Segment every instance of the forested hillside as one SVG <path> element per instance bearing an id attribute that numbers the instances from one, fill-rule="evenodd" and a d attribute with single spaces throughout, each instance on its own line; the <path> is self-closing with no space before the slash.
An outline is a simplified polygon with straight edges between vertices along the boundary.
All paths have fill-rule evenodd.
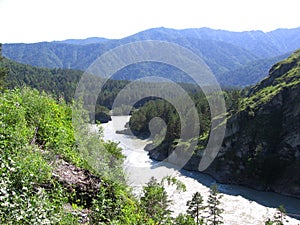
<path id="1" fill-rule="evenodd" d="M 21 64 L 4 58 L 0 64 L 1 67 L 6 68 L 7 75 L 5 79 L 6 86 L 8 89 L 21 88 L 28 86 L 52 95 L 55 99 L 64 99 L 66 102 L 71 103 L 73 99 L 77 85 L 83 73 L 83 71 L 67 69 L 50 69 L 30 66 L 30 65 Z M 131 77 L 139 77 L 140 73 L 135 64 L 130 67 L 136 71 L 137 76 L 134 76 L 129 72 L 131 69 L 125 68 L 121 71 L 117 72 L 115 76 L 119 80 L 107 80 L 100 93 L 97 100 L 97 104 L 95 110 L 95 119 L 102 122 L 106 122 L 111 119 L 108 115 L 110 110 L 116 97 L 119 93 L 129 82 L 129 81 L 119 79 Z M 147 75 L 160 74 L 164 71 L 168 71 L 168 74 L 172 72 L 172 67 L 164 64 L 157 64 L 157 69 L 152 68 L 148 63 L 144 63 L 146 68 L 149 68 Z M 180 86 L 189 93 L 194 94 L 201 90 L 195 85 L 187 83 L 179 83 Z M 180 74 L 176 68 L 174 76 L 174 79 L 180 80 L 180 75 L 187 76 L 184 74 Z M 143 99 L 134 107 L 139 107 L 152 98 Z M 89 95 L 93 95 L 94 89 L 90 89 L 91 93 L 87 90 L 87 94 L 86 98 L 89 98 Z M 123 109 L 115 109 L 115 114 L 121 114 Z M 131 99 L 134 96 L 126 96 L 127 99 Z M 95 85 L 93 84 L 93 80 L 91 80 L 91 86 Z M 122 78 L 121 74 L 127 75 Z M 96 76 L 93 78 L 99 80 Z"/>
<path id="2" fill-rule="evenodd" d="M 57 99 L 62 99 L 69 103 L 73 101 L 74 96 L 77 85 L 83 73 L 83 71 L 67 69 L 50 69 L 30 66 L 30 65 L 21 64 L 4 58 L 0 63 L 0 67 L 5 69 L 7 75 L 4 80 L 6 88 L 10 89 L 19 88 L 23 88 L 27 86 L 47 93 Z M 107 122 L 110 118 L 107 113 L 111 108 L 114 100 L 118 93 L 128 82 L 128 81 L 109 80 L 105 85 L 98 99 L 95 111 L 95 119 L 102 122 Z"/>
<path id="3" fill-rule="evenodd" d="M 60 43 L 46 43 L 24 44 L 5 44 L 3 47 L 3 55 L 8 58 L 18 62 L 35 66 L 51 68 L 63 68 L 85 70 L 103 53 L 113 48 L 123 44 L 129 43 L 128 39 L 112 41 L 111 40 L 104 43 L 84 45 L 79 45 Z M 239 47 L 229 44 L 216 41 L 193 39 L 191 38 L 175 39 L 171 35 L 169 41 L 177 43 L 192 50 L 195 53 L 202 56 L 205 61 L 216 75 L 221 73 L 230 71 L 232 69 L 236 69 L 240 66 L 251 62 L 251 61 L 259 59 L 254 55 Z M 149 67 L 144 67 L 143 65 L 139 67 L 140 76 L 147 73 Z M 163 74 L 170 79 L 172 79 L 171 73 Z M 132 76 L 137 76 L 132 69 Z M 151 69 L 155 68 L 156 65 L 152 65 Z M 183 82 L 187 80 L 179 80 Z"/>
<path id="4" fill-rule="evenodd" d="M 283 59 L 283 55 L 299 48 L 299 40 L 292 37 L 299 37 L 300 28 L 295 29 L 277 30 L 266 33 L 260 31 L 238 32 L 233 32 L 203 28 L 199 29 L 176 30 L 164 28 L 156 28 L 141 32 L 125 38 L 117 40 L 112 40 L 100 38 L 91 38 L 84 40 L 68 40 L 60 42 L 46 42 L 30 44 L 5 44 L 3 47 L 3 55 L 10 59 L 26 64 L 43 67 L 52 68 L 69 68 L 73 69 L 86 70 L 96 58 L 105 52 L 117 46 L 135 41 L 148 40 L 157 40 L 173 42 L 189 49 L 201 57 L 205 61 L 222 85 L 227 86 L 246 86 L 254 84 L 262 79 L 266 72 L 266 68 L 270 67 L 274 62 L 275 56 L 279 60 Z M 135 79 L 149 74 L 158 65 L 149 63 L 136 65 L 126 69 L 119 73 L 119 79 Z M 161 70 L 163 76 L 175 81 L 184 82 L 191 82 L 182 72 L 178 73 L 175 69 L 166 68 Z M 178 78 L 173 78 L 173 74 L 179 74 Z"/>
<path id="5" fill-rule="evenodd" d="M 83 73 L 83 72 L 78 70 L 58 69 L 51 69 L 35 67 L 28 65 L 18 63 L 8 59 L 4 59 L 0 62 L 0 66 L 7 69 L 7 75 L 5 80 L 7 88 L 12 89 L 18 87 L 29 86 L 36 89 L 40 91 L 44 91 L 51 94 L 57 98 L 62 97 L 68 102 L 69 102 L 73 99 L 76 87 Z"/>
<path id="6" fill-rule="evenodd" d="M 276 63 L 288 57 L 291 53 L 286 53 L 288 54 L 281 55 L 276 57 L 258 60 L 247 64 L 237 69 L 226 72 L 217 77 L 219 82 L 222 84 L 226 84 L 231 86 L 232 87 L 246 87 L 250 85 L 248 84 L 256 84 L 262 80 L 264 78 L 265 74 L 268 74 L 269 69 Z M 241 79 L 241 76 L 245 76 L 248 78 L 244 79 Z"/>

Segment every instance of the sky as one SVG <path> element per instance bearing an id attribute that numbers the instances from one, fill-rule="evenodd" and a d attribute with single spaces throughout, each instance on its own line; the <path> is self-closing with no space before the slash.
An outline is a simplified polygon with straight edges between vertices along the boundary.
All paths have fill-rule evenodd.
<path id="1" fill-rule="evenodd" d="M 30 43 L 43 41 L 47 41 L 71 39 L 79 39 L 91 37 L 102 37 L 115 39 L 125 37 L 149 28 L 164 27 L 177 29 L 206 27 L 234 31 L 262 30 L 266 32 L 280 28 L 295 28 L 300 26 L 299 0 L 286 0 L 282 1 L 274 0 L 188 0 L 69 0 L 0 0 L 0 43 Z"/>

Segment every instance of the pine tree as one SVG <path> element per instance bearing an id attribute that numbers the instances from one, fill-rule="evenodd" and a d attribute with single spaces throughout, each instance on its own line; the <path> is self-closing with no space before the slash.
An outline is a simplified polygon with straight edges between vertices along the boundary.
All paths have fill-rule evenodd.
<path id="1" fill-rule="evenodd" d="M 205 206 L 203 206 L 203 199 L 200 193 L 198 192 L 197 192 L 193 194 L 192 199 L 193 200 L 188 201 L 186 205 L 188 206 L 187 212 L 192 218 L 196 219 L 196 223 L 197 225 L 202 224 L 203 220 L 203 219 L 200 218 L 200 212 L 205 209 Z"/>
<path id="2" fill-rule="evenodd" d="M 210 188 L 210 195 L 209 195 L 207 203 L 208 203 L 208 207 L 207 205 L 209 215 L 207 219 L 210 224 L 213 225 L 223 224 L 222 217 L 221 215 L 224 210 L 220 208 L 220 200 L 223 196 L 218 192 L 217 185 L 212 185 Z"/>
<path id="3" fill-rule="evenodd" d="M 146 212 L 153 220 L 161 223 L 161 222 L 165 221 L 165 219 L 169 217 L 172 211 L 170 210 L 169 209 L 171 201 L 168 198 L 167 191 L 166 193 L 165 189 L 161 183 L 157 182 L 157 180 L 153 177 L 152 176 L 150 180 L 147 184 L 143 189 L 143 195 L 141 198 L 141 204 L 144 208 Z"/>

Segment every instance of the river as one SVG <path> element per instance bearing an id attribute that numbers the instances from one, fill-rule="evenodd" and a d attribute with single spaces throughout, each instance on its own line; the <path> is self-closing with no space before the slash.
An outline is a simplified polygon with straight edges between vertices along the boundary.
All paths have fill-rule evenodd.
<path id="1" fill-rule="evenodd" d="M 207 175 L 196 172 L 192 172 L 184 170 L 177 171 L 172 165 L 154 161 L 149 158 L 146 151 L 144 151 L 144 146 L 150 141 L 146 140 L 141 140 L 129 135 L 117 134 L 114 131 L 124 129 L 124 125 L 129 121 L 130 116 L 114 116 L 110 122 L 102 125 L 104 139 L 119 142 L 124 154 L 126 155 L 126 159 L 124 165 L 128 178 L 128 182 L 133 188 L 135 194 L 140 196 L 142 187 L 152 175 L 160 179 L 166 175 L 172 175 L 185 184 L 187 189 L 185 192 L 178 192 L 173 186 L 167 187 L 167 191 L 170 197 L 173 201 L 172 208 L 174 215 L 186 211 L 186 201 L 191 199 L 193 193 L 197 191 L 201 193 L 205 201 L 209 194 L 209 187 L 216 182 L 213 178 Z M 300 199 L 288 197 L 270 192 L 263 192 L 236 185 L 230 185 L 218 184 L 219 190 L 224 196 L 221 200 L 224 211 L 222 215 L 225 224 L 234 225 L 250 224 L 257 225 L 262 225 L 268 217 L 272 218 L 276 207 L 283 204 L 288 214 L 294 217 L 300 214 Z M 300 224 L 300 220 L 287 216 L 288 224 Z"/>

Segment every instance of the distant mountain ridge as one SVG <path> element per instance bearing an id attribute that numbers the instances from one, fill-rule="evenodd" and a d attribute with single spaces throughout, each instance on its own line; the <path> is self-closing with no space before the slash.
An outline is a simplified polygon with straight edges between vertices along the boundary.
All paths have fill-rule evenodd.
<path id="1" fill-rule="evenodd" d="M 257 56 L 261 55 L 263 58 L 268 57 L 276 56 L 283 53 L 291 52 L 297 49 L 295 46 L 300 44 L 300 27 L 289 29 L 278 29 L 268 32 L 264 32 L 259 30 L 238 32 L 222 30 L 217 30 L 209 28 L 192 28 L 179 30 L 161 27 L 162 28 L 152 28 L 121 39 L 133 41 L 154 39 L 152 40 L 163 40 L 170 39 L 170 34 L 174 39 L 187 38 L 191 38 L 203 40 L 213 40 L 232 44 L 250 51 Z M 80 45 L 102 43 L 111 39 L 95 37 L 83 39 L 70 39 L 58 42 L 59 43 L 76 44 Z"/>
<path id="2" fill-rule="evenodd" d="M 91 38 L 81 39 L 69 39 L 61 41 L 54 41 L 51 43 L 63 43 L 67 44 L 82 45 L 93 44 L 102 43 L 108 41 L 109 39 L 98 37 L 89 37 Z"/>
<path id="3" fill-rule="evenodd" d="M 207 28 L 194 28 L 179 30 L 171 29 L 161 27 L 163 28 L 155 28 L 140 32 L 127 38 L 131 39 L 135 39 L 144 40 L 150 37 L 152 39 L 167 39 L 170 35 L 174 37 L 194 38 L 204 40 L 210 40 L 219 41 L 232 44 L 240 47 L 245 49 L 249 51 L 256 56 L 264 58 L 277 56 L 278 55 L 289 52 L 294 51 L 299 47 L 300 43 L 300 27 L 291 29 L 279 29 L 269 32 L 258 31 L 253 31 L 235 32 L 223 30 L 218 30 Z"/>
<path id="4" fill-rule="evenodd" d="M 65 68 L 85 70 L 98 57 L 105 52 L 117 46 L 136 41 L 149 40 L 159 40 L 173 42 L 189 49 L 201 57 L 206 62 L 222 85 L 229 86 L 245 86 L 254 84 L 262 79 L 266 72 L 266 68 L 270 67 L 274 62 L 273 57 L 279 60 L 283 59 L 285 54 L 293 51 L 300 47 L 300 28 L 288 29 L 280 29 L 265 33 L 260 31 L 235 32 L 220 30 L 215 30 L 207 28 L 194 28 L 182 30 L 178 30 L 166 28 L 153 28 L 118 40 L 104 39 L 106 38 L 71 39 L 63 41 L 47 42 L 28 44 L 3 44 L 3 55 L 8 58 L 19 62 L 36 66 L 51 68 Z M 122 79 L 134 79 L 145 76 L 148 73 L 142 65 L 136 75 L 134 71 L 125 72 L 131 76 L 126 78 L 124 74 L 120 75 Z M 166 76 L 172 79 L 172 71 L 168 71 Z M 187 82 L 187 80 L 179 80 L 182 82 Z M 261 59 L 261 63 L 256 63 Z M 255 67 L 251 66 L 255 63 Z"/>

